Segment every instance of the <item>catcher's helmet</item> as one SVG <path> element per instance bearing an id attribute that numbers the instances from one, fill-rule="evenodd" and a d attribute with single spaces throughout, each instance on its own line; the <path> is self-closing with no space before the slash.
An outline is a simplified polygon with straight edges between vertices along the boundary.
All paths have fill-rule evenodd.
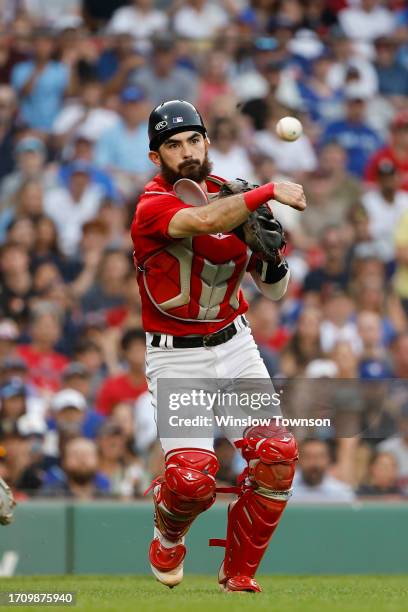
<path id="1" fill-rule="evenodd" d="M 206 129 L 201 116 L 197 110 L 191 103 L 181 100 L 170 100 L 159 105 L 152 111 L 149 118 L 148 131 L 151 150 L 157 151 L 162 143 L 173 134 L 190 130 L 196 130 L 206 136 Z"/>

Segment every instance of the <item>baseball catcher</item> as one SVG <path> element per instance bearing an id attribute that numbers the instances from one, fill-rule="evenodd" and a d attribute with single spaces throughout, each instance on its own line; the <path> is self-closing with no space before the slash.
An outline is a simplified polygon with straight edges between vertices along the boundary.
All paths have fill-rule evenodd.
<path id="1" fill-rule="evenodd" d="M 287 290 L 289 270 L 283 254 L 285 239 L 281 225 L 274 217 L 268 201 L 275 200 L 301 211 L 306 207 L 302 186 L 287 182 L 273 183 L 257 186 L 240 179 L 229 182 L 212 174 L 208 155 L 209 141 L 206 128 L 198 111 L 188 102 L 173 99 L 160 105 L 152 111 L 149 120 L 150 158 L 160 171 L 147 185 L 137 204 L 131 232 L 134 245 L 134 256 L 142 302 L 143 323 L 147 338 L 146 373 L 153 405 L 157 411 L 157 380 L 164 378 L 183 378 L 270 379 L 245 317 L 248 306 L 240 286 L 245 271 L 250 272 L 260 291 L 271 300 L 279 300 Z M 225 546 L 225 554 L 218 578 L 221 588 L 227 591 L 262 591 L 254 576 L 289 498 L 297 457 L 297 446 L 293 435 L 282 429 L 249 427 L 240 438 L 231 440 L 241 452 L 247 465 L 236 486 L 237 499 L 229 507 L 226 540 L 212 540 L 209 544 Z M 185 536 L 196 517 L 211 507 L 216 497 L 215 479 L 219 466 L 211 441 L 204 438 L 162 438 L 161 443 L 166 456 L 164 474 L 152 484 L 155 508 L 154 533 L 149 552 L 150 564 L 155 577 L 163 584 L 172 587 L 180 583 L 183 577 L 183 563 L 186 553 Z"/>

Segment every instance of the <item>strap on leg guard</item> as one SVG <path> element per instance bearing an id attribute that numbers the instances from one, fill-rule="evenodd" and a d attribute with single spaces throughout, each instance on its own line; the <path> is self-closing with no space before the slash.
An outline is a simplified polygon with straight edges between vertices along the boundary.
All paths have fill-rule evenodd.
<path id="1" fill-rule="evenodd" d="M 164 536 L 171 541 L 176 541 L 185 535 L 195 518 L 215 502 L 215 476 L 219 467 L 218 460 L 212 451 L 202 449 L 184 448 L 171 451 L 166 455 L 166 465 L 163 479 L 154 489 L 154 498 L 156 510 L 155 515 L 156 525 Z"/>
<path id="2" fill-rule="evenodd" d="M 238 576 L 254 577 L 269 542 L 278 524 L 291 493 L 291 489 L 298 452 L 296 441 L 290 432 L 273 431 L 273 437 L 268 438 L 250 434 L 235 444 L 242 449 L 242 454 L 249 463 L 241 479 L 241 488 L 238 500 L 230 504 L 229 508 L 226 540 L 210 540 L 210 546 L 225 546 L 225 556 L 221 581 L 227 583 L 229 579 Z"/>

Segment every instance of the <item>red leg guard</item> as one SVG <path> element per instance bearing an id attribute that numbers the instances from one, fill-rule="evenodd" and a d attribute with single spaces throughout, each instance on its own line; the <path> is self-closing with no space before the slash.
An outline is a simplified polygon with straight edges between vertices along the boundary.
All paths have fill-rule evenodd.
<path id="1" fill-rule="evenodd" d="M 259 437 L 253 434 L 235 444 L 242 449 L 242 453 L 249 463 L 242 477 L 238 500 L 229 505 L 227 533 L 225 544 L 225 556 L 219 579 L 227 590 L 238 590 L 259 591 L 260 587 L 253 579 L 271 538 L 277 526 L 291 494 L 291 487 L 295 470 L 295 462 L 298 457 L 297 445 L 292 433 L 277 431 L 272 438 Z M 215 540 L 212 544 L 220 544 Z"/>
<path id="2" fill-rule="evenodd" d="M 215 500 L 215 475 L 218 471 L 219 465 L 216 456 L 212 451 L 190 448 L 192 449 L 177 449 L 166 454 L 166 466 L 163 481 L 154 489 L 155 515 L 155 522 L 161 533 L 169 540 L 175 542 L 185 535 L 195 518 L 213 504 Z"/>

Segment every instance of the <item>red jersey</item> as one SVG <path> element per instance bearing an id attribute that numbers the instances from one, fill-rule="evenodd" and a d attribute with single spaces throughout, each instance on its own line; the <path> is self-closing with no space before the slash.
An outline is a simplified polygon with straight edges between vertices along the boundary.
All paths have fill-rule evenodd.
<path id="1" fill-rule="evenodd" d="M 125 402 L 130 400 L 134 401 L 143 393 L 147 390 L 147 385 L 144 380 L 141 384 L 135 385 L 128 374 L 122 374 L 110 377 L 105 380 L 100 389 L 96 401 L 96 410 L 102 414 L 109 416 L 114 408 L 119 402 Z"/>
<path id="2" fill-rule="evenodd" d="M 399 173 L 399 177 L 401 182 L 400 189 L 408 192 L 408 156 L 405 158 L 398 158 L 391 147 L 385 147 L 374 154 L 372 158 L 369 161 L 365 171 L 365 178 L 369 183 L 377 183 L 377 177 L 378 167 L 381 161 L 386 160 L 392 161 Z"/>
<path id="3" fill-rule="evenodd" d="M 131 231 L 134 247 L 134 255 L 142 304 L 142 318 L 145 331 L 180 336 L 194 334 L 204 335 L 216 332 L 230 323 L 239 315 L 247 311 L 248 305 L 240 288 L 240 283 L 249 263 L 250 252 L 246 245 L 232 233 L 205 235 L 176 239 L 169 236 L 168 227 L 172 218 L 180 209 L 193 207 L 185 203 L 174 194 L 172 185 L 165 182 L 161 175 L 157 175 L 146 187 L 137 205 Z M 212 193 L 218 192 L 220 185 L 207 179 L 207 192 Z"/>
<path id="4" fill-rule="evenodd" d="M 32 383 L 41 389 L 45 389 L 55 391 L 59 390 L 61 382 L 61 375 L 62 371 L 69 362 L 67 358 L 63 355 L 54 351 L 44 353 L 37 350 L 31 345 L 21 345 L 16 349 L 19 355 L 27 365 L 29 372 L 29 376 Z"/>

